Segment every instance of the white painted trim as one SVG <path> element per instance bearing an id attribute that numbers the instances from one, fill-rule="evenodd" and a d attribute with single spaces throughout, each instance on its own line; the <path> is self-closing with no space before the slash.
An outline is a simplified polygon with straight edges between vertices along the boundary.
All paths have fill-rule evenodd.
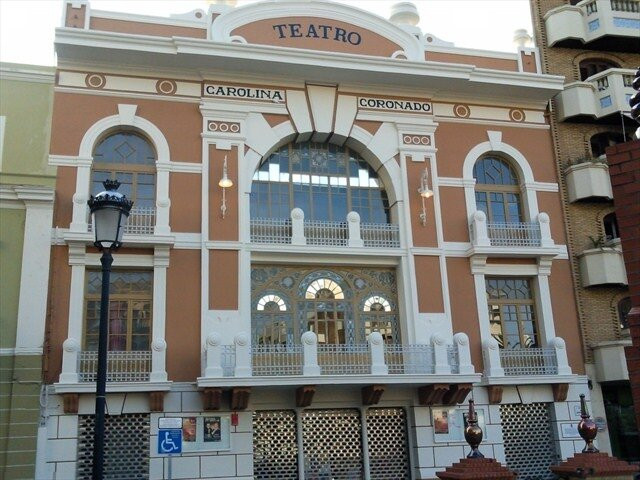
<path id="1" fill-rule="evenodd" d="M 16 348 L 0 348 L 0 356 L 21 356 L 42 355 L 44 350 L 40 347 L 38 348 L 18 347 Z"/>
<path id="2" fill-rule="evenodd" d="M 142 392 L 171 391 L 172 381 L 160 382 L 149 382 L 107 382 L 106 393 L 129 392 Z M 60 381 L 59 383 L 53 383 L 54 393 L 58 394 L 71 393 L 80 393 L 95 394 L 96 388 L 95 382 L 78 382 L 68 383 Z"/>
<path id="3" fill-rule="evenodd" d="M 0 171 L 2 170 L 3 160 L 3 150 L 5 134 L 6 122 L 6 117 L 7 116 L 4 115 L 0 116 Z"/>
<path id="4" fill-rule="evenodd" d="M 54 84 L 55 80 L 55 67 L 37 66 L 17 64 L 0 63 L 0 80 L 15 81 L 48 84 Z"/>

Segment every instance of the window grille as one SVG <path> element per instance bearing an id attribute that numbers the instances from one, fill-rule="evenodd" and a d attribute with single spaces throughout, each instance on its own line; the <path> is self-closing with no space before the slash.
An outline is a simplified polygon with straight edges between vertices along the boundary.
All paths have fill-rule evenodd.
<path id="1" fill-rule="evenodd" d="M 291 244 L 291 220 L 279 218 L 252 218 L 250 222 L 250 234 L 251 242 L 255 243 L 276 244 Z"/>
<path id="2" fill-rule="evenodd" d="M 298 451 L 296 421 L 295 411 L 255 411 L 253 415 L 253 454 L 254 476 L 256 480 L 298 480 Z"/>
<path id="3" fill-rule="evenodd" d="M 369 456 L 370 476 L 371 480 L 401 480 L 410 478 L 410 471 L 408 455 L 406 416 L 403 408 L 369 408 L 366 413 L 367 439 Z"/>
<path id="4" fill-rule="evenodd" d="M 388 365 L 388 374 L 430 374 L 434 373 L 434 355 L 433 348 L 429 345 L 415 345 L 385 344 L 385 363 Z"/>
<path id="5" fill-rule="evenodd" d="M 302 375 L 303 367 L 303 347 L 299 344 L 287 345 L 267 344 L 265 345 L 254 345 L 251 350 L 252 358 L 252 376 L 258 376 Z"/>
<path id="6" fill-rule="evenodd" d="M 505 375 L 556 375 L 558 371 L 555 349 L 551 348 L 519 348 L 515 349 L 500 349 L 500 356 L 501 364 L 504 370 Z"/>
<path id="7" fill-rule="evenodd" d="M 550 472 L 549 467 L 557 462 L 557 452 L 555 451 L 548 408 L 545 403 L 534 403 L 530 404 L 508 404 L 499 406 L 502 422 L 502 432 L 504 443 L 507 467 L 517 473 L 517 480 L 551 480 L 555 478 L 554 474 Z"/>
<path id="8" fill-rule="evenodd" d="M 492 246 L 527 246 L 539 247 L 541 244 L 541 235 L 539 223 L 533 222 L 520 222 L 516 223 L 487 223 L 488 235 Z"/>
<path id="9" fill-rule="evenodd" d="M 230 377 L 234 376 L 234 374 L 236 359 L 235 345 L 221 345 L 221 366 L 223 370 L 223 377 Z"/>
<path id="10" fill-rule="evenodd" d="M 150 422 L 148 414 L 124 414 L 114 416 L 106 415 L 105 420 L 104 470 L 104 480 L 141 480 L 149 478 L 149 468 Z M 91 415 L 79 415 L 77 480 L 91 480 L 92 474 L 95 417 Z"/>
<path id="11" fill-rule="evenodd" d="M 305 478 L 310 479 L 317 478 L 339 480 L 363 479 L 363 471 L 360 412 L 354 409 L 342 409 L 340 410 L 306 410 L 301 413 L 304 459 L 305 457 Z"/>
<path id="12" fill-rule="evenodd" d="M 365 247 L 379 247 L 396 248 L 400 247 L 399 234 L 399 226 L 393 224 L 371 223 L 361 223 L 361 236 Z"/>
<path id="13" fill-rule="evenodd" d="M 371 370 L 371 364 L 369 344 L 320 344 L 318 347 L 318 363 L 320 366 L 322 375 L 342 375 L 365 374 L 370 374 Z"/>

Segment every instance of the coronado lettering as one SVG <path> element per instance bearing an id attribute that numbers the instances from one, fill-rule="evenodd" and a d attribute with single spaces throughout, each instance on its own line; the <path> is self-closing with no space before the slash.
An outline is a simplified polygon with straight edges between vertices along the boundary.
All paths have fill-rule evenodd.
<path id="1" fill-rule="evenodd" d="M 218 96 L 253 99 L 279 101 L 284 101 L 284 96 L 282 90 L 275 90 L 255 88 L 243 87 L 212 85 L 209 84 L 204 87 L 205 94 L 211 96 Z"/>
<path id="2" fill-rule="evenodd" d="M 304 26 L 298 23 L 289 23 L 287 24 L 276 24 L 271 27 L 277 32 L 279 39 L 288 38 L 313 38 L 339 41 L 353 45 L 359 45 L 362 40 L 361 36 L 358 32 L 352 31 L 348 31 L 342 28 L 328 25 L 317 25 L 311 24 Z"/>
<path id="3" fill-rule="evenodd" d="M 431 103 L 426 102 L 399 100 L 373 98 L 359 97 L 358 102 L 359 106 L 363 108 L 409 111 L 431 113 Z"/>

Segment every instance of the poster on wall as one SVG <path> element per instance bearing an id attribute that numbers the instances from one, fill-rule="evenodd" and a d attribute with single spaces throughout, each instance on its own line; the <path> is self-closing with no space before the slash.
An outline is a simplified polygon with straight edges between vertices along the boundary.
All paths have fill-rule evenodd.
<path id="1" fill-rule="evenodd" d="M 231 450 L 230 437 L 231 428 L 229 415 L 203 416 L 198 416 L 194 415 L 181 417 L 182 431 L 182 452 L 217 451 Z"/>
<path id="2" fill-rule="evenodd" d="M 468 424 L 468 411 L 464 409 L 452 408 L 432 408 L 432 416 L 434 431 L 434 441 L 438 443 L 453 442 L 464 442 L 464 430 Z M 485 424 L 484 409 L 476 409 L 479 425 L 483 430 L 485 439 L 488 438 Z"/>

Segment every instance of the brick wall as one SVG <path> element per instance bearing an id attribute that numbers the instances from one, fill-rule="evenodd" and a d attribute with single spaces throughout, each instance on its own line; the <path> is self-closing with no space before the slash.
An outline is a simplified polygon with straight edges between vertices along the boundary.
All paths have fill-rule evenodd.
<path id="1" fill-rule="evenodd" d="M 633 344 L 626 348 L 627 363 L 629 372 L 637 425 L 640 427 L 640 140 L 608 147 L 606 154 L 609 164 L 609 171 L 613 188 L 615 209 L 619 227 L 631 297 L 632 309 L 628 317 L 629 326 Z"/>

